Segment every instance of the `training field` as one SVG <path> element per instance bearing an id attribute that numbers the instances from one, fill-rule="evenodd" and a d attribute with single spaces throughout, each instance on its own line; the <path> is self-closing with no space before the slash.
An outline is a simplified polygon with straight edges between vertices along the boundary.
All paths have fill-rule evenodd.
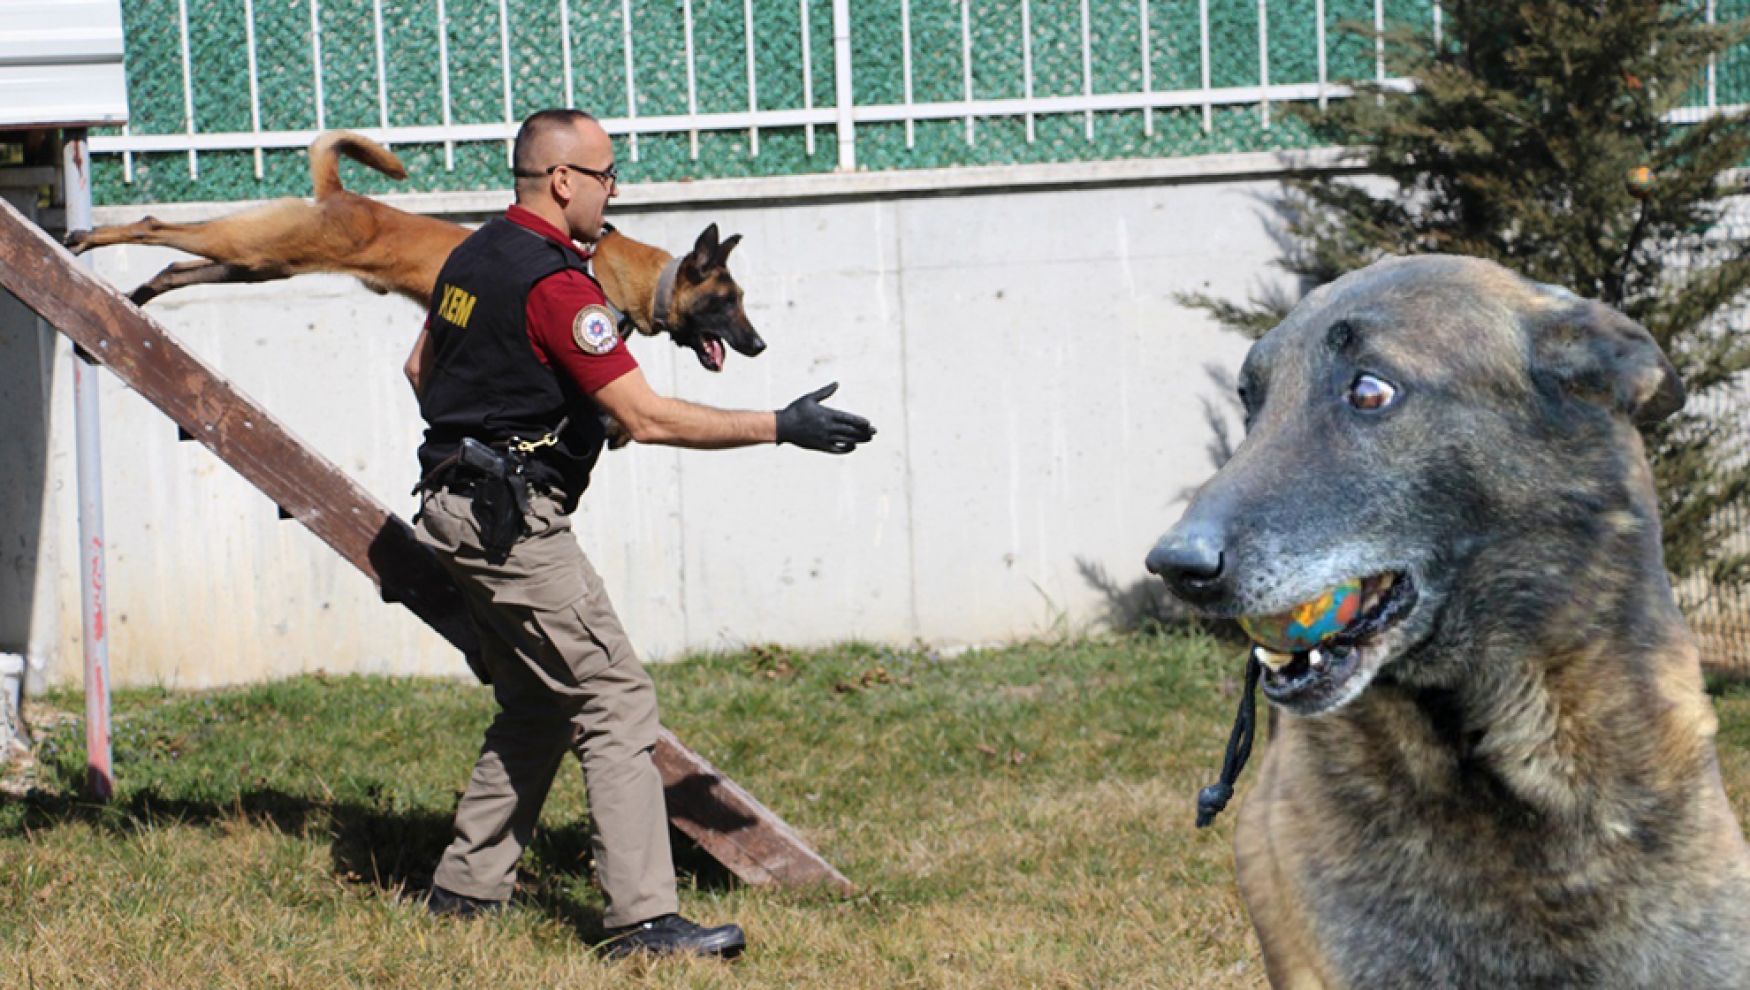
<path id="1" fill-rule="evenodd" d="M 1194 791 L 1214 779 L 1237 696 L 1240 649 L 1195 634 L 1033 643 L 954 657 L 854 646 L 809 653 L 766 648 L 654 668 L 668 723 L 688 742 L 789 820 L 862 890 L 854 898 L 740 888 L 696 853 L 676 847 L 686 871 L 682 909 L 702 922 L 741 921 L 752 948 L 740 962 L 597 963 L 581 945 L 599 936 L 600 898 L 589 881 L 581 777 L 567 760 L 507 916 L 472 923 L 431 920 L 406 893 L 426 885 L 491 706 L 487 690 L 459 681 L 310 676 L 248 689 L 198 694 L 125 693 L 116 698 L 119 800 L 107 809 L 79 801 L 82 729 L 71 719 L 44 729 L 50 709 L 78 710 L 77 695 L 38 701 L 39 763 L 10 777 L 0 801 L 0 986 L 7 987 L 968 987 L 1259 987 L 1264 979 L 1230 876 L 1231 812 L 1205 833 L 1191 828 Z M 1750 817 L 1750 690 L 1718 694 L 1722 766 L 1740 818 Z"/>

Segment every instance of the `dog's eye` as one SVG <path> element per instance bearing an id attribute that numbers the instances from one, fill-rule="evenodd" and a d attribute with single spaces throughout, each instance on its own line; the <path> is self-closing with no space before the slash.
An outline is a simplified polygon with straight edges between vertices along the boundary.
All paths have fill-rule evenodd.
<path id="1" fill-rule="evenodd" d="M 1350 385 L 1346 397 L 1347 402 L 1356 409 L 1366 411 L 1375 411 L 1388 407 L 1397 399 L 1398 389 L 1389 382 L 1370 374 L 1363 373 L 1356 376 Z"/>

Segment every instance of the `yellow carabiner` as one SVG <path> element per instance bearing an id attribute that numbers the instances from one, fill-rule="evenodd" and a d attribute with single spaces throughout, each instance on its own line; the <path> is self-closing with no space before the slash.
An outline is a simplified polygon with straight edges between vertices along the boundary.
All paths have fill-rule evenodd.
<path id="1" fill-rule="evenodd" d="M 525 441 L 518 438 L 513 438 L 509 446 L 514 451 L 524 454 L 529 454 L 543 447 L 555 445 L 557 441 L 557 434 L 550 433 L 537 440 L 531 441 Z"/>

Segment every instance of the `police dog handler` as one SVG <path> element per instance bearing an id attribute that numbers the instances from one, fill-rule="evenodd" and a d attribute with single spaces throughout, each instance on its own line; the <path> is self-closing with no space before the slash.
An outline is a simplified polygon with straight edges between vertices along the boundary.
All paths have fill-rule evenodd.
<path id="1" fill-rule="evenodd" d="M 406 366 L 428 428 L 419 453 L 422 475 L 417 537 L 436 552 L 465 594 L 499 707 L 454 818 L 454 838 L 438 865 L 427 906 L 435 913 L 469 916 L 501 907 L 513 892 L 514 874 L 565 750 L 575 751 L 583 767 L 611 956 L 637 951 L 732 956 L 745 946 L 739 926 L 701 927 L 679 915 L 662 784 L 651 757 L 659 726 L 654 686 L 634 653 L 599 578 L 572 535 L 569 521 L 605 439 L 599 413 L 612 414 L 638 442 L 711 449 L 779 442 L 843 455 L 876 433 L 864 418 L 819 404 L 837 387 L 828 386 L 777 411 L 728 411 L 654 393 L 616 332 L 616 319 L 574 242 L 593 244 L 603 226 L 603 208 L 616 191 L 614 151 L 608 134 L 591 116 L 574 110 L 545 110 L 524 120 L 513 145 L 516 204 L 472 234 L 449 256 L 436 285 L 426 327 Z"/>

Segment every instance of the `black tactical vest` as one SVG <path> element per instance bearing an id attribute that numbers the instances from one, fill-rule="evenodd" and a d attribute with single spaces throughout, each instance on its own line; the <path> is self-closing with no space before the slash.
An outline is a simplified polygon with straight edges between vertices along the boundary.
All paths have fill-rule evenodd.
<path id="1" fill-rule="evenodd" d="M 429 310 L 429 330 L 436 357 L 424 375 L 418 406 L 428 426 L 419 453 L 422 476 L 455 451 L 465 436 L 501 446 L 509 440 L 540 440 L 570 415 L 557 443 L 535 453 L 529 473 L 534 481 L 561 489 L 568 512 L 582 493 L 606 437 L 596 404 L 565 375 L 543 364 L 534 351 L 525 322 L 528 294 L 538 281 L 567 268 L 588 273 L 583 258 L 573 250 L 501 217 L 486 222 L 451 253 L 440 273 Z"/>

